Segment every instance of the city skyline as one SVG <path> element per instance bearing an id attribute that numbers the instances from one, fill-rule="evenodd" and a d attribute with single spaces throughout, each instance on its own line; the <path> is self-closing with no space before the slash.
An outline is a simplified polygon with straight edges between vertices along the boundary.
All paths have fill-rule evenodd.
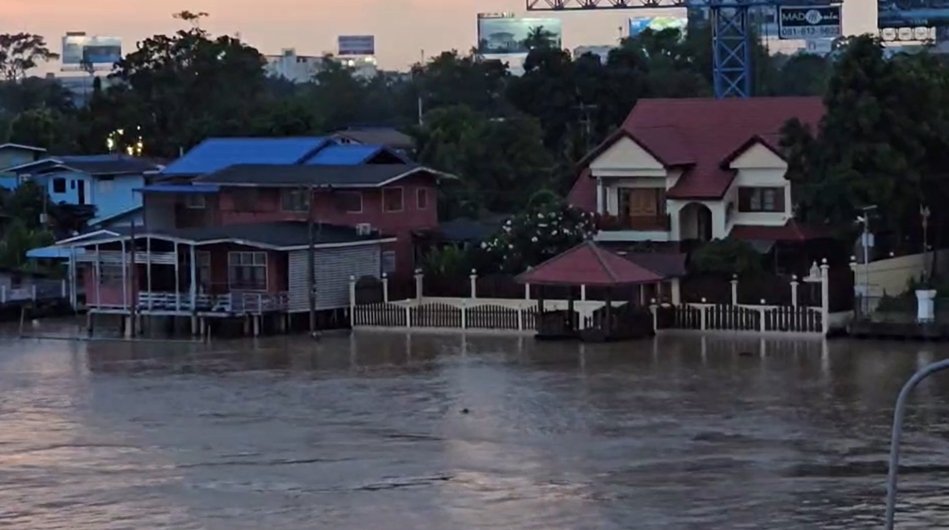
<path id="1" fill-rule="evenodd" d="M 131 3 L 126 0 L 92 0 L 82 3 L 57 0 L 5 0 L 4 15 L 7 31 L 22 31 L 44 35 L 51 50 L 59 52 L 61 36 L 68 31 L 84 31 L 92 35 L 117 36 L 123 40 L 124 52 L 134 49 L 135 42 L 156 34 L 167 34 L 183 27 L 182 22 L 172 18 L 172 13 L 184 10 L 209 12 L 210 17 L 201 24 L 212 34 L 240 35 L 243 40 L 265 54 L 278 54 L 283 48 L 295 48 L 299 54 L 314 55 L 335 51 L 337 35 L 371 34 L 376 36 L 376 48 L 380 66 L 387 69 L 402 69 L 418 61 L 422 53 L 428 58 L 451 48 L 465 53 L 476 44 L 476 15 L 480 12 L 513 12 L 520 15 L 559 18 L 563 21 L 564 46 L 571 49 L 580 45 L 599 45 L 616 43 L 627 18 L 634 15 L 671 14 L 670 10 L 631 10 L 575 13 L 525 13 L 524 0 L 317 0 L 318 6 L 308 5 L 298 0 L 271 0 L 266 3 L 248 0 L 176 0 L 160 3 Z M 844 10 L 844 33 L 857 34 L 873 30 L 876 24 L 876 10 L 874 0 L 846 0 Z"/>

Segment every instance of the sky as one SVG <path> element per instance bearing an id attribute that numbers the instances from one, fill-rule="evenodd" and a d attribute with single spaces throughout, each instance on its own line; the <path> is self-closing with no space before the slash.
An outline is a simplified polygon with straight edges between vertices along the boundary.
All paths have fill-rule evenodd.
<path id="1" fill-rule="evenodd" d="M 335 50 L 336 37 L 341 34 L 376 35 L 377 58 L 384 69 L 402 69 L 419 60 L 422 52 L 428 57 L 449 49 L 468 50 L 476 43 L 476 14 L 480 12 L 506 12 L 525 13 L 525 0 L 164 0 L 159 2 L 146 0 L 0 0 L 0 18 L 3 32 L 26 32 L 44 35 L 51 49 L 60 52 L 62 35 L 67 31 L 84 31 L 91 35 L 122 37 L 125 51 L 134 49 L 135 42 L 154 34 L 172 32 L 184 26 L 170 14 L 184 10 L 209 12 L 210 17 L 202 26 L 213 34 L 240 34 L 242 39 L 265 54 L 278 54 L 282 48 L 295 48 L 300 55 L 318 55 Z M 645 10 L 610 11 L 604 12 L 561 13 L 553 15 L 563 21 L 564 46 L 570 49 L 580 45 L 613 44 L 619 37 L 619 30 L 629 16 L 647 14 Z M 875 0 L 845 0 L 844 5 L 844 33 L 856 34 L 872 31 L 876 24 Z M 655 14 L 668 14 L 670 10 L 658 10 Z M 530 16 L 548 16 L 541 12 Z"/>

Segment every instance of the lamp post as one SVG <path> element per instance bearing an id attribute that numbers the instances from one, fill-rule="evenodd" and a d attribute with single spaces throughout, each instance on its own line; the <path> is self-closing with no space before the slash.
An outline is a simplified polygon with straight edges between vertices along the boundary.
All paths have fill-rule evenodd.
<path id="1" fill-rule="evenodd" d="M 923 279 L 928 281 L 930 271 L 928 263 L 928 252 L 929 248 L 928 241 L 928 224 L 931 212 L 927 205 L 920 205 L 920 214 L 923 232 Z"/>
<path id="2" fill-rule="evenodd" d="M 870 205 L 860 208 L 862 215 L 857 217 L 857 222 L 863 224 L 863 229 L 861 239 L 861 247 L 863 255 L 864 273 L 864 287 L 863 291 L 864 309 L 865 313 L 869 312 L 869 290 L 870 286 L 869 279 L 869 250 L 871 246 L 871 239 L 872 235 L 869 230 L 870 213 L 876 209 L 877 205 Z"/>

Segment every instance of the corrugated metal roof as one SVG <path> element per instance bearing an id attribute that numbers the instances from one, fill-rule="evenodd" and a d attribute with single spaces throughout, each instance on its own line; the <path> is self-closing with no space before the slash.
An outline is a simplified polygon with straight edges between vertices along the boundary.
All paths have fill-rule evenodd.
<path id="1" fill-rule="evenodd" d="M 186 184 L 153 184 L 134 190 L 144 193 L 165 193 L 188 194 L 208 194 L 220 192 L 220 187 L 216 185 Z"/>
<path id="2" fill-rule="evenodd" d="M 207 174 L 237 164 L 299 164 L 306 160 L 330 141 L 324 137 L 262 138 L 248 138 L 209 138 L 192 149 L 183 156 L 170 164 L 162 172 L 162 176 L 193 176 Z"/>
<path id="3" fill-rule="evenodd" d="M 229 186 L 311 186 L 364 187 L 374 187 L 384 185 L 389 182 L 412 174 L 426 172 L 432 175 L 437 175 L 434 171 L 420 166 L 405 164 L 381 164 L 377 165 L 352 165 L 344 166 L 308 165 L 236 165 L 196 179 L 196 182 Z"/>
<path id="4" fill-rule="evenodd" d="M 382 150 L 382 146 L 351 144 L 349 145 L 334 145 L 325 147 L 315 154 L 313 157 L 306 161 L 306 165 L 359 165 L 365 163 Z"/>

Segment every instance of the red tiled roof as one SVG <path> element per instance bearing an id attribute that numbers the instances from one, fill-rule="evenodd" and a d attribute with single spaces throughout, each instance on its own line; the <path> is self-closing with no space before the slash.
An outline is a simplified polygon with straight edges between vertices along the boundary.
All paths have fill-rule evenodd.
<path id="1" fill-rule="evenodd" d="M 730 233 L 730 237 L 747 241 L 767 241 L 800 242 L 831 237 L 829 230 L 825 227 L 817 227 L 802 225 L 793 219 L 788 221 L 786 225 L 778 226 L 740 225 L 733 227 Z"/>
<path id="2" fill-rule="evenodd" d="M 825 109 L 820 98 L 810 97 L 770 97 L 760 98 L 719 100 L 703 98 L 679 99 L 642 99 L 635 106 L 620 129 L 588 155 L 582 163 L 586 163 L 624 136 L 632 138 L 667 167 L 684 166 L 686 170 L 666 196 L 676 199 L 717 199 L 723 196 L 734 178 L 735 172 L 727 168 L 726 160 L 755 138 L 776 152 L 780 152 L 780 129 L 793 117 L 816 130 Z M 595 205 L 595 186 L 577 182 L 571 191 L 570 202 L 578 206 Z M 578 181 L 591 180 L 588 172 L 579 176 Z"/>
<path id="3" fill-rule="evenodd" d="M 777 97 L 773 98 L 725 99 L 645 99 L 639 101 L 623 124 L 623 129 L 656 152 L 659 157 L 672 159 L 681 158 L 683 149 L 689 148 L 694 158 L 694 164 L 668 193 L 669 198 L 718 199 L 725 193 L 734 176 L 734 172 L 724 167 L 723 162 L 737 148 L 754 136 L 771 137 L 778 134 L 788 120 L 796 118 L 815 129 L 824 112 L 824 107 L 820 98 L 808 97 Z M 676 129 L 686 145 L 671 140 L 663 129 L 670 127 Z"/>
<path id="4" fill-rule="evenodd" d="M 596 188 L 594 179 L 591 176 L 591 172 L 588 168 L 581 171 L 580 175 L 575 181 L 570 191 L 567 196 L 567 201 L 570 205 L 588 212 L 596 212 Z"/>
<path id="5" fill-rule="evenodd" d="M 587 241 L 557 256 L 518 276 L 517 280 L 521 283 L 544 285 L 582 285 L 607 287 L 649 283 L 661 281 L 663 278 L 655 273 L 635 263 L 597 245 L 591 241 Z"/>

